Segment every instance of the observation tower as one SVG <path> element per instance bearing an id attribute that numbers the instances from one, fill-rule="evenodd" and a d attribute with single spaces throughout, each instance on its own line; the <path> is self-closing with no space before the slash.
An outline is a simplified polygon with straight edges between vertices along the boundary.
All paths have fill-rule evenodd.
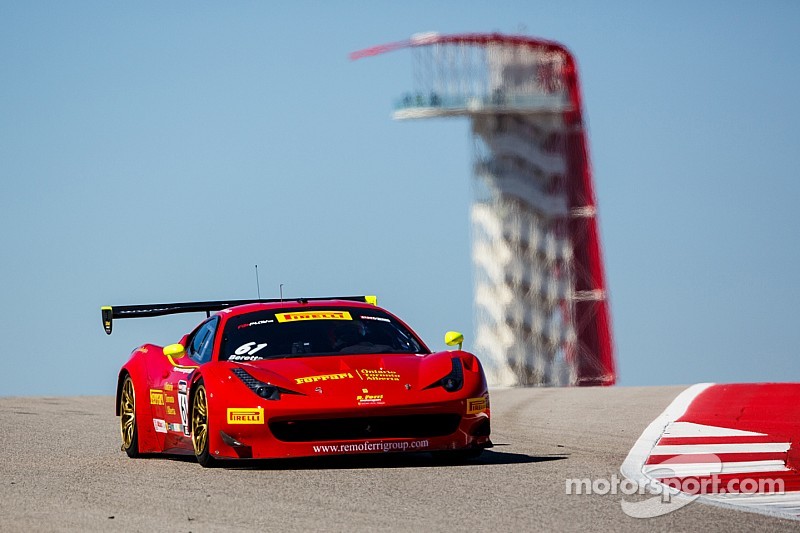
<path id="1" fill-rule="evenodd" d="M 373 47 L 351 54 L 352 60 L 409 47 L 413 55 L 413 88 L 396 102 L 393 117 L 400 120 L 442 117 L 469 117 L 474 144 L 473 169 L 474 197 L 471 214 L 475 279 L 476 353 L 481 357 L 491 384 L 500 386 L 613 385 L 616 379 L 610 319 L 595 200 L 576 64 L 568 50 L 558 43 L 525 37 L 496 34 L 443 35 L 429 33 L 412 36 L 409 40 Z"/>

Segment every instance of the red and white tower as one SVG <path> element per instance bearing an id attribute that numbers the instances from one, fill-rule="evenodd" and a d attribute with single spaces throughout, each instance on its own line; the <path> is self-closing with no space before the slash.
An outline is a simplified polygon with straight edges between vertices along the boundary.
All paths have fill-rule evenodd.
<path id="1" fill-rule="evenodd" d="M 525 37 L 494 34 L 441 35 L 432 33 L 417 35 L 408 40 L 354 52 L 352 60 L 408 47 L 414 55 L 414 88 L 397 102 L 394 113 L 396 120 L 454 116 L 469 116 L 475 146 L 473 172 L 475 196 L 471 212 L 475 272 L 476 350 L 493 385 L 521 386 L 542 385 L 612 385 L 616 378 L 609 310 L 597 221 L 597 212 L 576 66 L 573 56 L 559 43 Z"/>

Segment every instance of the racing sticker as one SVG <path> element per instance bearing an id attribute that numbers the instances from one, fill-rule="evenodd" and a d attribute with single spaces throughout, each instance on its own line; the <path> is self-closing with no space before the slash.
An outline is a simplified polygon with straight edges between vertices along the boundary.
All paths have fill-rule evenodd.
<path id="1" fill-rule="evenodd" d="M 158 433 L 167 433 L 167 426 L 165 420 L 161 419 L 153 419 L 154 427 L 155 431 Z"/>
<path id="2" fill-rule="evenodd" d="M 371 381 L 400 381 L 400 375 L 396 371 L 383 369 L 372 370 L 370 369 L 361 369 L 357 372 L 362 380 Z"/>
<path id="3" fill-rule="evenodd" d="M 264 424 L 264 410 L 260 407 L 255 408 L 227 408 L 227 420 L 228 424 Z"/>
<path id="4" fill-rule="evenodd" d="M 150 389 L 149 394 L 150 392 L 150 405 L 156 405 L 163 406 L 165 403 L 163 390 Z"/>
<path id="5" fill-rule="evenodd" d="M 181 421 L 183 428 L 183 432 L 185 436 L 190 436 L 190 431 L 188 423 L 188 386 L 186 381 L 180 380 L 178 383 L 178 401 Z"/>
<path id="6" fill-rule="evenodd" d="M 356 399 L 359 405 L 380 405 L 384 404 L 383 395 L 361 394 L 363 395 L 357 395 Z"/>
<path id="7" fill-rule="evenodd" d="M 304 377 L 298 378 L 294 378 L 297 384 L 307 383 L 311 383 L 319 381 L 335 380 L 344 379 L 353 379 L 354 377 L 351 373 L 342 373 L 322 375 Z"/>
<path id="8" fill-rule="evenodd" d="M 237 362 L 244 361 L 252 361 L 263 360 L 263 357 L 256 355 L 238 355 L 234 354 L 229 356 L 228 360 Z"/>
<path id="9" fill-rule="evenodd" d="M 183 424 L 179 424 L 169 423 L 167 426 L 169 431 L 172 432 L 183 433 L 184 431 L 184 426 Z"/>
<path id="10" fill-rule="evenodd" d="M 376 321 L 380 321 L 390 323 L 391 321 L 390 319 L 381 317 L 369 316 L 361 315 L 360 318 L 363 319 Z"/>
<path id="11" fill-rule="evenodd" d="M 265 320 L 256 321 L 245 324 L 241 324 L 236 328 L 238 329 L 242 329 L 253 326 L 267 324 L 274 323 L 274 320 L 265 319 Z"/>
<path id="12" fill-rule="evenodd" d="M 352 320 L 350 313 L 346 311 L 308 311 L 305 312 L 279 313 L 275 315 L 279 323 L 283 323 L 310 320 Z"/>
<path id="13" fill-rule="evenodd" d="M 471 398 L 467 399 L 466 410 L 466 414 L 477 414 L 485 411 L 488 407 L 488 403 L 486 397 L 481 397 L 477 398 Z"/>
<path id="14" fill-rule="evenodd" d="M 233 354 L 229 356 L 229 360 L 236 361 L 260 360 L 263 357 L 255 355 L 257 352 L 268 346 L 268 343 L 256 343 L 255 341 L 251 341 L 240 346 L 235 350 Z"/>

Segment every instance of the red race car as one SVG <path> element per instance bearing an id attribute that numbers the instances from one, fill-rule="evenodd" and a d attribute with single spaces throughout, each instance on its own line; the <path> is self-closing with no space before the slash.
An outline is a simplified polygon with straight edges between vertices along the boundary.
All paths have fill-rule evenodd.
<path id="1" fill-rule="evenodd" d="M 114 319 L 155 316 L 191 312 L 206 312 L 206 319 L 178 343 L 163 347 L 147 344 L 136 349 L 119 373 L 116 397 L 123 449 L 131 458 L 146 453 L 194 454 L 201 466 L 211 466 L 225 459 L 257 459 L 388 452 L 429 452 L 454 460 L 475 457 L 491 445 L 489 395 L 481 364 L 474 355 L 461 350 L 462 334 L 450 332 L 444 337 L 449 346 L 459 345 L 457 350 L 433 353 L 403 321 L 378 306 L 374 296 L 285 300 L 247 300 L 102 307 L 104 331 L 110 335 Z"/>

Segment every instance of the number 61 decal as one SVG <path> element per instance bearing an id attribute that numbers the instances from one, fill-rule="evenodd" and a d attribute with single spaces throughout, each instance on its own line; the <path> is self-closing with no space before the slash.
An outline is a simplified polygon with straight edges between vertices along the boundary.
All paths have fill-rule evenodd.
<path id="1" fill-rule="evenodd" d="M 256 344 L 256 342 L 249 342 L 244 344 L 237 348 L 234 352 L 235 355 L 243 356 L 244 355 L 253 355 L 260 350 L 267 346 L 267 343 Z"/>

